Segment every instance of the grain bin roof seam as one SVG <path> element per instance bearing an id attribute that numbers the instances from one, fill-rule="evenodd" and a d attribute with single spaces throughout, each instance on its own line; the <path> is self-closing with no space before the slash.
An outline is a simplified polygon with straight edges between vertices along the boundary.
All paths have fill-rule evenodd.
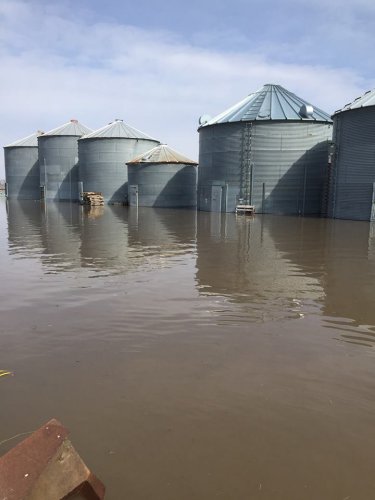
<path id="1" fill-rule="evenodd" d="M 38 146 L 38 142 L 37 140 L 38 136 L 43 135 L 43 132 L 38 131 L 38 132 L 32 134 L 28 136 L 5 146 L 4 145 L 5 148 L 18 147 L 36 147 Z"/>
<path id="2" fill-rule="evenodd" d="M 266 84 L 262 88 L 246 97 L 239 102 L 202 125 L 204 127 L 216 124 L 245 121 L 288 120 L 292 121 L 331 122 L 331 116 L 317 107 L 313 107 L 313 114 L 308 118 L 301 115 L 300 112 L 302 106 L 310 106 L 310 103 L 290 92 L 280 85 Z"/>
<path id="3" fill-rule="evenodd" d="M 125 123 L 121 120 L 118 119 L 82 137 L 83 140 L 90 139 L 114 139 L 118 138 L 137 139 L 144 139 L 159 142 L 158 140 L 153 138 L 141 131 Z"/>
<path id="4" fill-rule="evenodd" d="M 165 145 L 160 145 L 153 148 L 147 152 L 140 155 L 126 163 L 129 164 L 141 164 L 145 163 L 162 164 L 178 164 L 197 165 L 198 163 L 186 157 L 172 149 L 164 144 Z"/>
<path id="5" fill-rule="evenodd" d="M 365 107 L 375 106 L 375 89 L 365 92 L 363 95 L 356 98 L 351 102 L 347 104 L 345 104 L 343 108 L 340 109 L 335 111 L 333 115 L 334 116 L 337 114 L 354 109 L 359 109 Z"/>
<path id="6" fill-rule="evenodd" d="M 80 137 L 93 131 L 89 128 L 76 120 L 70 120 L 70 121 L 45 133 L 44 136 L 75 136 Z"/>

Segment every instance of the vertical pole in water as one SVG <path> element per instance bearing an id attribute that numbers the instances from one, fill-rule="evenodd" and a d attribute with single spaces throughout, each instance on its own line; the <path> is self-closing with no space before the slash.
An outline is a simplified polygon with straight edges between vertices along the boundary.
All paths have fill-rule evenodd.
<path id="1" fill-rule="evenodd" d="M 253 203 L 253 187 L 254 169 L 254 165 L 255 164 L 251 163 L 250 168 L 250 187 L 249 192 L 250 190 L 249 197 L 249 204 L 252 205 Z"/>
<path id="2" fill-rule="evenodd" d="M 305 214 L 305 206 L 306 190 L 306 186 L 307 170 L 307 166 L 305 163 L 304 172 L 304 177 L 303 194 L 303 199 L 302 212 L 302 216 L 306 215 Z"/>
<path id="3" fill-rule="evenodd" d="M 370 221 L 375 221 L 375 183 L 373 183 L 373 187 L 372 202 L 371 208 Z"/>
<path id="4" fill-rule="evenodd" d="M 44 185 L 41 187 L 45 188 L 43 190 L 42 196 L 43 194 L 42 199 L 44 199 L 46 198 L 47 184 L 47 177 L 46 164 L 46 160 L 44 157 L 43 161 L 44 167 Z"/>
<path id="5" fill-rule="evenodd" d="M 263 181 L 262 188 L 262 213 L 265 213 L 265 184 Z"/>
<path id="6" fill-rule="evenodd" d="M 82 205 L 83 202 L 83 183 L 84 182 L 80 181 L 78 183 L 78 188 L 79 200 Z"/>

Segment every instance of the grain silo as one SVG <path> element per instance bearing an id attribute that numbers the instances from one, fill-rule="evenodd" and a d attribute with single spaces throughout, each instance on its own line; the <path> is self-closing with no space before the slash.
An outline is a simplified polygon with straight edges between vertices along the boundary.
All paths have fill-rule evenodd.
<path id="1" fill-rule="evenodd" d="M 128 196 L 127 171 L 123 164 L 136 156 L 145 152 L 160 142 L 118 119 L 109 124 L 87 135 L 79 140 L 79 158 L 80 162 L 79 171 L 80 180 L 83 184 L 83 191 L 101 192 L 105 201 L 109 203 L 120 203 L 127 204 Z"/>
<path id="2" fill-rule="evenodd" d="M 197 186 L 197 162 L 191 160 L 170 148 L 166 145 L 159 145 L 147 152 L 135 158 L 127 163 L 128 168 L 129 190 L 129 206 L 164 207 L 195 207 L 197 198 L 196 194 Z"/>
<path id="3" fill-rule="evenodd" d="M 333 131 L 334 151 L 330 182 L 328 206 L 328 216 L 341 219 L 366 220 L 375 220 L 375 92 L 375 88 L 334 113 L 333 118 Z"/>
<path id="4" fill-rule="evenodd" d="M 332 122 L 329 115 L 278 85 L 266 84 L 259 90 L 212 119 L 206 116 L 201 117 L 199 130 L 198 206 L 200 210 L 234 212 L 238 203 L 253 205 L 258 213 L 302 214 L 320 214 L 323 184 L 328 162 L 328 145 L 332 135 Z"/>
<path id="5" fill-rule="evenodd" d="M 40 200 L 40 176 L 38 156 L 38 136 L 43 132 L 38 132 L 5 146 L 4 149 L 5 169 L 7 188 L 7 195 L 9 199 Z"/>
<path id="6" fill-rule="evenodd" d="M 42 197 L 54 200 L 73 200 L 77 201 L 79 198 L 78 175 L 78 139 L 83 135 L 90 132 L 92 130 L 75 120 L 69 122 L 48 132 L 43 135 L 38 137 L 38 141 L 40 172 L 40 185 L 43 192 Z"/>

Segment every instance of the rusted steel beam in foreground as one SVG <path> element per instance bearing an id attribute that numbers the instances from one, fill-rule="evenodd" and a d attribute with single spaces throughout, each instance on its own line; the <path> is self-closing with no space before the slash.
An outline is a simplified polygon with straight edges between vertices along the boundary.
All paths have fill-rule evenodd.
<path id="1" fill-rule="evenodd" d="M 79 495 L 78 498 L 90 500 L 103 500 L 105 492 L 105 487 L 97 477 L 92 474 L 73 447 L 67 436 L 69 432 L 58 420 L 52 419 L 0 458 L 0 500 L 58 500 L 69 498 L 74 495 Z"/>

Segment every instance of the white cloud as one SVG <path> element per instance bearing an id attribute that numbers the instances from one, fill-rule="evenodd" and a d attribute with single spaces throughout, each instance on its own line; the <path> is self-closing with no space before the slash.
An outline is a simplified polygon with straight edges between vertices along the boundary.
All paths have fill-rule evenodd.
<path id="1" fill-rule="evenodd" d="M 48 130 L 74 117 L 95 129 L 115 118 L 123 118 L 126 122 L 163 141 L 187 155 L 197 159 L 198 149 L 198 135 L 196 131 L 199 116 L 204 113 L 217 114 L 265 83 L 279 83 L 322 109 L 332 112 L 367 89 L 368 83 L 352 70 L 347 68 L 332 68 L 321 65 L 286 64 L 277 60 L 269 60 L 266 54 L 247 51 L 233 53 L 204 48 L 189 43 L 176 34 L 163 31 L 151 31 L 125 25 L 87 22 L 85 16 L 72 16 L 62 9 L 49 9 L 42 5 L 3 1 L 0 5 L 0 49 L 2 72 L 0 87 L 2 119 L 0 125 L 0 137 L 3 145 L 40 129 Z M 0 165 L 0 179 L 4 175 Z"/>

